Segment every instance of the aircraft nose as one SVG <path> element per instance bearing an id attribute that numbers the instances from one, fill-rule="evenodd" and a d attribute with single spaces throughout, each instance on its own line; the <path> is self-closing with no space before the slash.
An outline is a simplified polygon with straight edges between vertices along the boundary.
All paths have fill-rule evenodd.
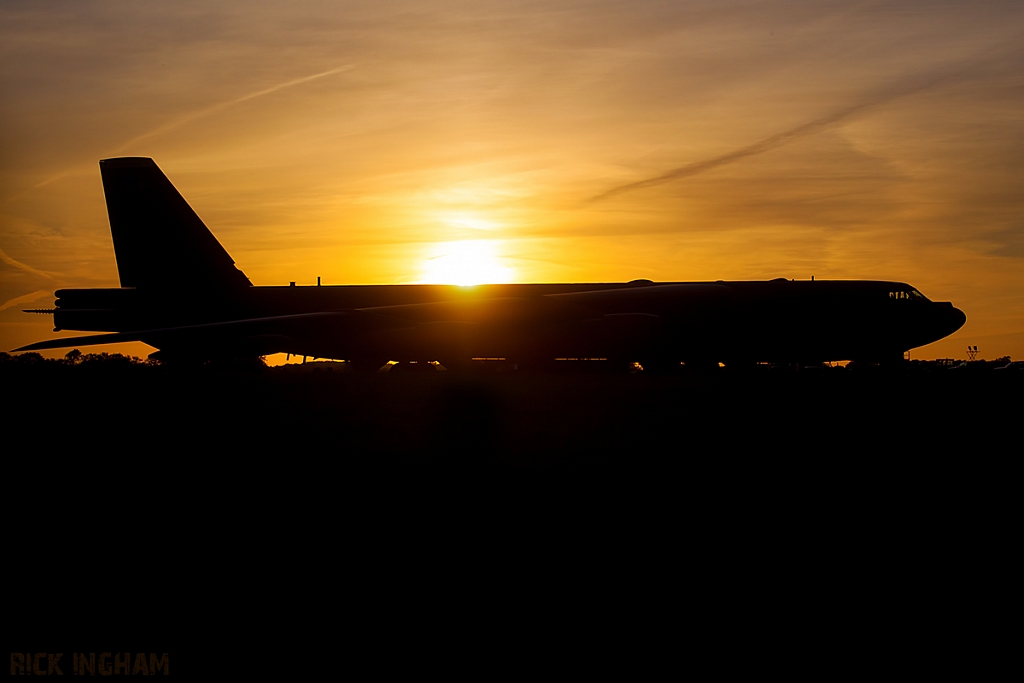
<path id="1" fill-rule="evenodd" d="M 953 306 L 951 302 L 941 302 L 937 304 L 940 308 L 943 329 L 945 337 L 959 330 L 965 323 L 967 318 L 963 311 Z"/>

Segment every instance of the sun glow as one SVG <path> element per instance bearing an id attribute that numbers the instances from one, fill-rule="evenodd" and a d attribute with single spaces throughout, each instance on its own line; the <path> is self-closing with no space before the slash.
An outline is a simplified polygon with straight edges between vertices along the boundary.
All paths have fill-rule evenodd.
<path id="1" fill-rule="evenodd" d="M 466 228 L 470 228 L 476 230 L 492 230 L 497 227 L 493 222 L 485 220 L 469 215 L 460 214 L 456 215 L 445 216 L 443 222 L 452 226 Z"/>
<path id="2" fill-rule="evenodd" d="M 512 282 L 514 278 L 514 270 L 506 265 L 500 254 L 501 242 L 494 240 L 468 240 L 433 244 L 429 253 L 422 265 L 421 283 L 442 284 L 453 284 L 467 286 L 479 284 L 496 284 Z"/>

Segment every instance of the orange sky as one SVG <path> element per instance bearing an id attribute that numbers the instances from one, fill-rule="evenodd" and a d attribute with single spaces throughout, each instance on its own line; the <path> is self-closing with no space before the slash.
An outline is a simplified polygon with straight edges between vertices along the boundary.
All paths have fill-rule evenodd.
<path id="1" fill-rule="evenodd" d="M 914 352 L 914 357 L 964 357 L 964 346 L 978 344 L 982 357 L 1024 356 L 1024 10 L 1020 2 L 586 2 L 269 3 L 5 2 L 0 8 L 0 178 L 0 350 L 51 337 L 49 317 L 21 314 L 21 308 L 51 306 L 55 288 L 118 286 L 97 160 L 126 154 L 153 157 L 255 284 L 416 282 L 449 278 L 460 258 L 474 260 L 484 277 L 518 282 L 810 278 L 888 279 L 909 282 L 934 300 L 950 300 L 968 314 L 967 326 L 948 339 Z"/>

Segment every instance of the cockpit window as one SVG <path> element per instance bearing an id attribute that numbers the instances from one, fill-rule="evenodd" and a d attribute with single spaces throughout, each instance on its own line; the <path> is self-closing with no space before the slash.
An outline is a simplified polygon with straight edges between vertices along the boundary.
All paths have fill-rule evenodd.
<path id="1" fill-rule="evenodd" d="M 894 290 L 889 291 L 889 299 L 900 300 L 927 301 L 927 298 L 917 290 L 913 288 L 906 289 Z"/>

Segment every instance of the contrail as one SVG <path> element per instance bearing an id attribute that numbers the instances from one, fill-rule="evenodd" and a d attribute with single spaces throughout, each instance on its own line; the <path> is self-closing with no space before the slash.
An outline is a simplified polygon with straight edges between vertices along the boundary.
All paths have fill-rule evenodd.
<path id="1" fill-rule="evenodd" d="M 0 251 L 0 261 L 18 269 L 53 280 L 52 275 L 43 271 L 38 270 L 32 267 L 15 260 L 1 250 Z"/>
<path id="2" fill-rule="evenodd" d="M 285 82 L 224 102 L 212 106 L 185 116 L 177 120 L 159 127 L 151 131 L 135 137 L 113 150 L 115 153 L 120 152 L 143 140 L 166 133 L 190 122 L 252 99 L 331 75 L 354 69 L 354 65 L 346 65 L 337 68 Z"/>
<path id="3" fill-rule="evenodd" d="M 21 304 L 26 304 L 51 295 L 50 290 L 37 290 L 35 292 L 11 299 L 0 305 L 0 311 Z"/>
<path id="4" fill-rule="evenodd" d="M 356 67 L 350 64 L 333 69 L 281 83 L 234 99 L 219 103 L 184 116 L 131 139 L 111 151 L 112 155 L 123 152 L 139 142 L 164 134 L 191 122 L 218 112 L 243 102 L 269 94 L 280 90 L 298 85 L 331 75 L 351 70 Z M 62 172 L 36 184 L 30 189 L 36 189 L 54 182 L 75 171 L 77 167 Z"/>
<path id="5" fill-rule="evenodd" d="M 629 192 L 642 189 L 693 176 L 718 167 L 780 147 L 796 139 L 814 134 L 842 121 L 867 108 L 877 106 L 931 87 L 946 79 L 947 76 L 939 76 L 908 86 L 891 88 L 865 101 L 780 133 L 771 136 L 753 144 L 717 157 L 693 163 L 673 169 L 654 177 L 618 186 L 594 196 L 585 201 L 586 204 L 594 203 Z"/>

